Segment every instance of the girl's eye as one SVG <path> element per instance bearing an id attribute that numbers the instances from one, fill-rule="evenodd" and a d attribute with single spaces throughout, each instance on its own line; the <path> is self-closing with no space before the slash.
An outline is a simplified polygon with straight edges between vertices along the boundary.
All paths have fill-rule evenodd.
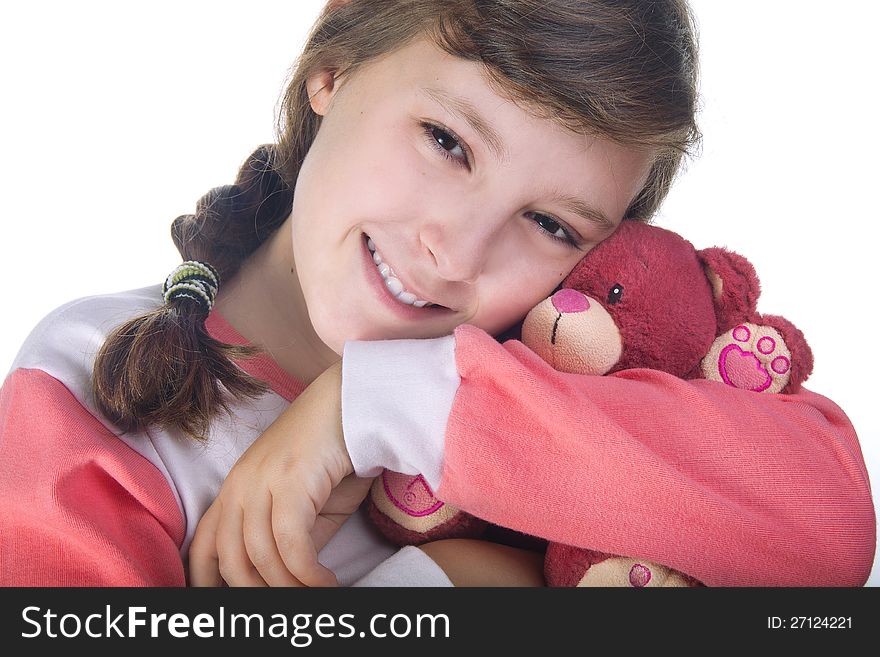
<path id="1" fill-rule="evenodd" d="M 461 141 L 454 134 L 447 130 L 436 125 L 428 123 L 422 123 L 422 128 L 429 144 L 446 158 L 455 160 L 458 165 L 469 167 L 470 160 L 468 151 Z"/>
<path id="2" fill-rule="evenodd" d="M 568 230 L 558 222 L 549 216 L 538 213 L 529 213 L 530 218 L 533 219 L 532 225 L 536 226 L 537 230 L 548 236 L 552 239 L 576 249 L 581 249 L 578 242 Z"/>

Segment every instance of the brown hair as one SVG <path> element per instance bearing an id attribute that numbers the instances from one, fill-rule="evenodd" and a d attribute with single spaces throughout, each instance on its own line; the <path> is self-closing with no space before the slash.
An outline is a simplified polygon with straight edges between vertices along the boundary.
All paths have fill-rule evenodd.
<path id="1" fill-rule="evenodd" d="M 627 209 L 624 219 L 649 220 L 666 195 L 683 159 L 697 144 L 700 136 L 695 121 L 697 98 L 697 51 L 693 21 L 685 0 L 336 0 L 328 3 L 312 30 L 283 95 L 277 128 L 277 144 L 260 146 L 243 164 L 234 185 L 213 189 L 199 201 L 195 214 L 176 218 L 171 233 L 183 258 L 210 262 L 225 280 L 236 274 L 242 262 L 289 216 L 297 174 L 320 126 L 320 117 L 310 108 L 306 79 L 323 70 L 349 74 L 376 57 L 392 52 L 424 34 L 450 54 L 483 64 L 496 90 L 530 111 L 574 130 L 650 151 L 655 158 L 646 184 Z M 251 356 L 255 349 L 223 345 L 209 336 L 203 323 L 207 315 L 196 302 L 184 297 L 123 325 L 108 338 L 97 357 L 93 385 L 100 410 L 124 431 L 154 425 L 181 429 L 194 437 L 205 438 L 213 414 L 226 407 L 226 391 L 237 397 L 258 395 L 265 388 L 229 360 Z"/>

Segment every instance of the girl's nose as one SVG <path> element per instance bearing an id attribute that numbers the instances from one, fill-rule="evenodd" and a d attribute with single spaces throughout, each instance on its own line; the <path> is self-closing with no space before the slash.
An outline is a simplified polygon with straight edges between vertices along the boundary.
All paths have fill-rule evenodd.
<path id="1" fill-rule="evenodd" d="M 482 272 L 495 235 L 495 231 L 489 230 L 485 225 L 478 229 L 464 225 L 458 225 L 450 221 L 443 224 L 437 223 L 424 227 L 421 232 L 420 237 L 423 246 L 433 259 L 438 274 L 447 281 L 467 283 L 474 283 Z"/>
<path id="2" fill-rule="evenodd" d="M 565 288 L 555 293 L 551 298 L 554 307 L 561 313 L 571 313 L 584 312 L 590 308 L 590 304 L 588 298 L 583 294 L 572 289 Z"/>

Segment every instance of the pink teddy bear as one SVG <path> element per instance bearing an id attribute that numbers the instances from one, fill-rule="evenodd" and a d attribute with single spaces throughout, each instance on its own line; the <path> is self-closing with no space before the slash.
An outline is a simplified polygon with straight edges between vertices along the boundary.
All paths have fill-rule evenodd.
<path id="1" fill-rule="evenodd" d="M 754 267 L 744 257 L 720 247 L 698 251 L 677 233 L 639 222 L 624 221 L 618 230 L 584 257 L 554 294 L 534 307 L 522 323 L 521 341 L 559 371 L 600 376 L 629 368 L 654 368 L 686 379 L 705 378 L 757 393 L 795 392 L 812 370 L 813 357 L 801 331 L 783 317 L 757 313 L 760 286 Z M 367 502 L 369 515 L 387 538 L 400 545 L 415 545 L 444 538 L 482 536 L 488 523 L 437 499 L 423 477 L 385 471 L 374 483 Z M 685 574 L 655 563 L 551 542 L 545 555 L 545 578 L 549 586 L 694 586 L 700 583 Z"/>

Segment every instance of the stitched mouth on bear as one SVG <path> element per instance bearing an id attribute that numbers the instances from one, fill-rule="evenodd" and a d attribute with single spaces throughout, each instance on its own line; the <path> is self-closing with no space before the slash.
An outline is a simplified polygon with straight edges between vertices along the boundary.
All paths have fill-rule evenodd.
<path id="1" fill-rule="evenodd" d="M 558 326 L 562 316 L 562 313 L 559 313 L 554 323 L 552 331 L 551 340 L 551 345 L 555 345 L 556 337 Z"/>

